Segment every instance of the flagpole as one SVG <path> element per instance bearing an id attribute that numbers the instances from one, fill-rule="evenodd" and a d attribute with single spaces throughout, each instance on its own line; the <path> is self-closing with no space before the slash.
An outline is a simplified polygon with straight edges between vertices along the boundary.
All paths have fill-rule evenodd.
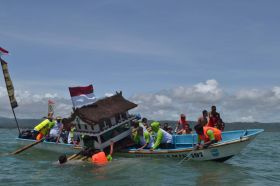
<path id="1" fill-rule="evenodd" d="M 16 117 L 14 110 L 14 106 L 12 105 L 12 101 L 10 95 L 9 97 L 9 92 L 8 94 L 10 102 L 10 103 L 12 110 L 15 120 L 19 134 L 20 134 L 20 130 L 17 118 Z M 0 53 L 0 62 L 2 63 L 3 59 L 2 61 L 1 55 Z M 2 68 L 4 77 L 5 78 L 3 67 Z M 7 83 L 5 79 L 5 81 L 7 87 Z M 17 106 L 17 102 L 16 104 L 15 108 Z M 2 64 L 0 65 L 2 66 Z"/>
<path id="2" fill-rule="evenodd" d="M 18 121 L 13 108 L 12 107 L 12 111 L 16 122 L 19 134 L 21 133 L 20 130 L 19 126 Z"/>

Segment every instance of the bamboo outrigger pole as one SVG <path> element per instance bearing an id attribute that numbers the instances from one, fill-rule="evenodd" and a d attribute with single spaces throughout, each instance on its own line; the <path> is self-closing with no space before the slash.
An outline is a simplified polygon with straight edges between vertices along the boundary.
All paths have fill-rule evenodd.
<path id="1" fill-rule="evenodd" d="M 7 54 L 10 53 L 6 50 L 0 47 L 0 58 L 2 68 L 5 81 L 8 94 L 12 110 L 18 130 L 18 131 L 20 135 L 20 130 L 18 122 L 15 114 L 14 109 L 15 108 L 18 106 L 17 102 L 15 98 L 14 92 L 14 88 L 8 71 L 7 62 L 4 61 L 1 57 L 3 54 Z"/>

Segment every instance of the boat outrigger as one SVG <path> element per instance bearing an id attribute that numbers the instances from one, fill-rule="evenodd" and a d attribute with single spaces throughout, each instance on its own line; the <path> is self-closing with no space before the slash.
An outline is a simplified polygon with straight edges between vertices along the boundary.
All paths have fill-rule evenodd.
<path id="1" fill-rule="evenodd" d="M 141 157 L 164 158 L 177 158 L 182 159 L 187 158 L 198 161 L 211 160 L 223 162 L 229 159 L 240 152 L 243 149 L 259 134 L 265 130 L 262 129 L 250 129 L 246 130 L 227 131 L 222 133 L 223 140 L 208 147 L 209 148 L 198 150 L 194 150 L 197 142 L 197 134 L 177 135 L 173 135 L 173 143 L 175 147 L 174 149 L 157 149 L 151 152 L 149 149 L 143 150 L 138 150 L 134 148 L 129 149 L 122 153 L 130 157 Z"/>

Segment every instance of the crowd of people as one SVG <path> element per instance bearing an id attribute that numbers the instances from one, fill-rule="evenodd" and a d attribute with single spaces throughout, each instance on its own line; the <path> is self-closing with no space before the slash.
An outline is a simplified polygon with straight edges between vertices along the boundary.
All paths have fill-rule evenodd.
<path id="1" fill-rule="evenodd" d="M 135 143 L 138 150 L 147 149 L 154 150 L 158 148 L 173 148 L 172 139 L 172 135 L 174 134 L 178 135 L 191 134 L 193 131 L 188 122 L 185 114 L 180 114 L 180 117 L 177 123 L 175 130 L 167 123 L 164 123 L 161 127 L 160 122 L 154 121 L 148 126 L 147 118 L 143 118 L 141 121 L 137 120 L 134 121 L 133 126 L 132 134 L 132 138 Z M 224 129 L 225 125 L 219 114 L 216 110 L 216 106 L 212 106 L 210 113 L 206 110 L 202 110 L 202 115 L 198 118 L 197 123 L 194 127 L 195 132 L 198 134 L 198 141 L 197 148 L 207 148 L 211 144 L 221 140 L 221 133 Z M 201 145 L 201 141 L 204 141 L 203 145 Z"/>
<path id="2" fill-rule="evenodd" d="M 62 122 L 62 117 L 58 116 L 54 119 L 53 114 L 49 113 L 47 117 L 45 117 L 43 121 L 36 125 L 33 130 L 29 130 L 23 131 L 22 132 L 19 137 L 22 138 L 29 139 L 40 140 L 44 138 L 46 141 L 59 143 L 78 144 L 79 144 L 80 140 L 78 136 L 74 134 L 75 128 L 74 124 L 68 129 L 70 130 L 66 130 Z"/>

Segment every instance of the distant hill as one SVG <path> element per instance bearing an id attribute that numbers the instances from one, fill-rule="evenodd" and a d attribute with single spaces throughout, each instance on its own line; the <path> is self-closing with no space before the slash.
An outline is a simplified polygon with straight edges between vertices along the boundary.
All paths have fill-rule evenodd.
<path id="1" fill-rule="evenodd" d="M 18 119 L 19 127 L 22 128 L 32 128 L 37 124 L 43 120 L 41 119 Z M 0 117 L 0 128 L 15 128 L 17 127 L 14 118 L 10 118 Z"/>
<path id="2" fill-rule="evenodd" d="M 279 132 L 280 130 L 280 123 L 268 123 L 250 122 L 234 122 L 230 123 L 225 123 L 225 131 L 235 130 L 252 129 L 263 129 L 267 132 Z M 177 122 L 178 121 L 172 121 L 164 120 L 159 122 L 162 124 L 167 123 L 175 129 Z M 189 123 L 192 129 L 193 129 L 194 125 L 196 125 L 196 122 L 192 121 L 189 121 Z"/>
<path id="3" fill-rule="evenodd" d="M 250 129 L 259 128 L 263 129 L 268 132 L 279 132 L 280 130 L 280 123 L 268 123 L 250 122 L 235 122 L 231 123 L 226 123 L 225 131 L 226 130 L 227 131 L 231 130 L 246 129 Z M 37 124 L 43 120 L 41 119 L 18 119 L 19 124 L 20 128 L 32 128 Z M 16 124 L 14 119 L 12 118 L 10 118 L 0 117 L 0 128 L 16 128 Z M 175 130 L 176 122 L 177 121 L 164 120 L 163 120 L 159 122 L 163 125 L 165 123 L 169 123 Z M 191 129 L 197 123 L 193 121 L 188 122 L 190 123 Z"/>

